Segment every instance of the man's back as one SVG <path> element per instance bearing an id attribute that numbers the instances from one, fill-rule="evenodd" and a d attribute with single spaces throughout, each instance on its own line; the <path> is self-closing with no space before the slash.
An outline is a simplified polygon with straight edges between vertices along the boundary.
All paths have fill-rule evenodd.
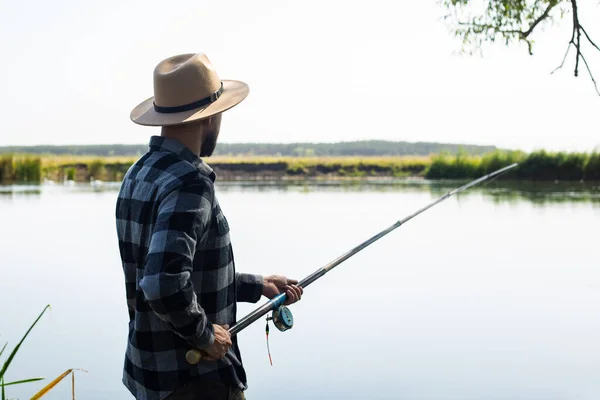
<path id="1" fill-rule="evenodd" d="M 185 363 L 185 353 L 191 346 L 201 349 L 209 347 L 214 340 L 212 324 L 234 325 L 236 316 L 236 301 L 259 301 L 262 289 L 262 278 L 252 275 L 236 274 L 227 222 L 214 195 L 214 172 L 187 148 L 175 140 L 156 136 L 151 139 L 149 152 L 131 167 L 124 179 L 118 198 L 116 212 L 118 237 L 126 284 L 127 302 L 130 319 L 123 381 L 137 399 L 162 399 L 187 382 L 196 379 L 221 381 L 241 389 L 246 388 L 246 378 L 237 344 L 233 337 L 233 345 L 225 358 L 217 361 L 204 361 L 194 366 Z"/>

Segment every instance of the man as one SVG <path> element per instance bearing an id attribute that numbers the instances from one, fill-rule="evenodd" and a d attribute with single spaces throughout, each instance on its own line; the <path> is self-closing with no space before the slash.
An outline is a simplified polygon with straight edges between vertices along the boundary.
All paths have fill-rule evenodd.
<path id="1" fill-rule="evenodd" d="M 117 231 L 125 278 L 130 322 L 124 369 L 123 382 L 135 397 L 141 400 L 243 399 L 246 386 L 246 377 L 236 339 L 231 337 L 227 329 L 236 322 L 236 301 L 257 302 L 263 294 L 270 299 L 286 291 L 289 304 L 299 301 L 303 290 L 296 286 L 297 281 L 276 275 L 264 277 L 236 272 L 230 240 L 228 224 L 216 198 L 214 189 L 215 173 L 200 157 L 209 157 L 216 146 L 223 112 L 241 102 L 250 91 L 244 82 L 220 80 L 207 57 L 201 53 L 173 56 L 159 63 L 154 72 L 154 96 L 138 105 L 131 113 L 131 119 L 138 124 L 162 127 L 161 136 L 151 137 L 149 151 L 132 166 L 124 177 L 116 207 Z M 187 364 L 185 354 L 192 348 L 201 350 L 204 358 L 196 365 Z"/>

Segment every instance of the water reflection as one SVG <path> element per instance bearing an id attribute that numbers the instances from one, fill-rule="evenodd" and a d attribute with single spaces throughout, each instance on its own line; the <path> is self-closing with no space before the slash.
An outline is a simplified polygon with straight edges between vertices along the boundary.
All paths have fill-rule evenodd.
<path id="1" fill-rule="evenodd" d="M 438 197 L 455 188 L 465 183 L 464 181 L 432 181 L 421 179 L 406 179 L 400 180 L 382 179 L 380 180 L 329 180 L 308 181 L 304 180 L 292 181 L 217 181 L 218 190 L 225 193 L 242 191 L 255 192 L 298 192 L 302 193 L 321 192 L 427 192 L 434 197 Z M 519 182 L 496 181 L 488 183 L 484 183 L 459 194 L 459 196 L 482 195 L 497 204 L 504 203 L 513 203 L 525 200 L 536 205 L 571 202 L 600 204 L 600 182 Z M 0 198 L 56 192 L 115 192 L 119 190 L 120 182 L 103 182 L 99 184 L 79 183 L 67 185 L 53 184 L 0 186 Z"/>
<path id="2" fill-rule="evenodd" d="M 41 194 L 42 187 L 39 185 L 0 185 L 0 196 L 6 197 L 10 197 L 14 195 L 37 195 Z"/>
<path id="3" fill-rule="evenodd" d="M 352 181 L 309 181 L 267 182 L 222 182 L 218 184 L 220 192 L 233 191 L 251 191 L 264 192 L 268 191 L 315 192 L 319 191 L 356 192 L 428 192 L 434 197 L 438 197 L 465 183 L 464 181 L 433 181 L 413 179 L 409 180 Z M 547 203 L 584 202 L 600 204 L 600 182 L 517 182 L 496 181 L 474 187 L 465 192 L 460 193 L 460 196 L 484 195 L 495 203 L 512 203 L 525 200 L 537 205 L 542 205 Z"/>

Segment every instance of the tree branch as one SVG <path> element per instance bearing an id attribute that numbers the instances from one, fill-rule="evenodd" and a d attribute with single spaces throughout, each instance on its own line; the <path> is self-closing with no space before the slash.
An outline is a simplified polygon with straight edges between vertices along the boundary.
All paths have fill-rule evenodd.
<path id="1" fill-rule="evenodd" d="M 594 85 L 596 91 L 599 96 L 600 96 L 600 90 L 599 90 L 596 82 L 593 75 L 583 54 L 581 54 L 581 57 L 586 67 L 592 81 Z"/>
<path id="2" fill-rule="evenodd" d="M 517 35 L 519 40 L 527 42 L 529 54 L 533 55 L 533 48 L 532 50 L 533 43 L 528 38 L 537 26 L 540 23 L 548 17 L 551 10 L 558 5 L 559 1 L 552 1 L 542 14 L 538 18 L 533 21 L 527 30 L 509 29 L 501 29 L 498 25 L 490 24 L 482 24 L 467 22 L 469 23 L 458 21 L 458 25 L 473 29 L 480 33 L 486 30 L 491 30 L 495 33 L 499 33 L 505 36 L 510 35 Z"/>
<path id="3" fill-rule="evenodd" d="M 525 7 L 516 11 L 510 9 L 502 9 L 505 5 L 504 1 L 496 0 L 490 2 L 487 13 L 482 16 L 478 16 L 467 21 L 457 21 L 459 28 L 455 29 L 456 34 L 462 36 L 464 43 L 469 43 L 480 48 L 484 41 L 495 41 L 498 35 L 505 39 L 507 46 L 512 40 L 525 41 L 528 46 L 529 53 L 532 54 L 533 41 L 529 38 L 542 22 L 550 18 L 551 11 L 560 4 L 570 3 L 573 16 L 572 34 L 560 65 L 553 70 L 551 74 L 564 67 L 566 60 L 570 53 L 571 45 L 575 48 L 576 53 L 575 57 L 574 76 L 579 77 L 580 59 L 584 63 L 597 92 L 600 96 L 600 91 L 583 52 L 582 36 L 586 36 L 583 41 L 588 41 L 596 50 L 600 51 L 600 47 L 594 42 L 581 24 L 577 0 L 536 0 L 531 8 Z M 467 4 L 468 0 L 446 0 L 449 7 L 458 3 Z M 537 18 L 533 19 L 533 13 L 537 14 L 543 6 L 544 2 L 547 6 Z M 515 29 L 526 25 L 527 29 Z M 506 10 L 512 11 L 505 15 Z"/>
<path id="4" fill-rule="evenodd" d="M 540 23 L 547 18 L 550 12 L 559 2 L 552 2 L 538 18 L 534 20 L 527 30 L 524 31 L 515 29 L 511 30 L 507 30 L 501 29 L 496 25 L 490 24 L 482 24 L 472 23 L 458 22 L 459 25 L 488 30 L 490 29 L 496 32 L 500 33 L 517 34 L 521 37 L 519 38 L 525 40 L 533 31 L 537 26 Z"/>
<path id="5" fill-rule="evenodd" d="M 566 51 L 561 64 L 552 71 L 551 74 L 552 74 L 563 67 L 567 57 L 570 50 L 571 44 L 572 46 L 572 41 L 569 42 L 569 43 Z"/>
<path id="6" fill-rule="evenodd" d="M 587 39 L 596 49 L 600 51 L 600 47 L 597 46 L 591 39 L 584 28 L 581 25 L 580 27 L 581 29 L 585 35 Z"/>
<path id="7" fill-rule="evenodd" d="M 577 38 L 575 42 L 572 41 L 575 46 L 577 51 L 576 56 L 576 63 L 574 72 L 574 76 L 577 77 L 578 75 L 579 59 L 581 55 L 580 40 L 581 34 L 578 16 L 577 4 L 576 0 L 571 0 L 573 11 L 573 31 L 574 29 L 573 35 L 577 34 Z"/>
<path id="8" fill-rule="evenodd" d="M 492 30 L 495 32 L 502 33 L 517 34 L 521 36 L 524 32 L 520 30 L 505 30 L 498 28 L 498 26 L 490 24 L 481 24 L 468 22 L 464 22 L 458 21 L 458 25 L 463 26 L 465 26 L 469 28 L 476 28 L 482 31 L 485 30 Z"/>
<path id="9" fill-rule="evenodd" d="M 548 6 L 542 15 L 535 20 L 526 32 L 522 32 L 523 37 L 525 38 L 529 36 L 540 22 L 547 18 L 550 12 L 558 3 L 559 2 L 553 2 L 548 5 Z"/>
<path id="10" fill-rule="evenodd" d="M 571 3 L 573 11 L 573 24 L 572 35 L 568 45 L 567 50 L 561 64 L 550 73 L 552 74 L 557 70 L 563 67 L 571 46 L 572 44 L 576 49 L 576 60 L 574 72 L 576 78 L 579 74 L 579 60 L 581 59 L 584 63 L 596 91 L 599 96 L 600 92 L 596 81 L 582 52 L 581 47 L 581 32 L 583 32 L 588 41 L 598 50 L 600 51 L 600 49 L 591 39 L 579 21 L 578 9 L 576 0 L 571 0 Z"/>

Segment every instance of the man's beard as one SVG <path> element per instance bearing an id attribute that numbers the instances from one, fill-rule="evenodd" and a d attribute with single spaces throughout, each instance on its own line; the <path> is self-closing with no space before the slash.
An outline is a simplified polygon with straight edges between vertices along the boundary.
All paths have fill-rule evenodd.
<path id="1" fill-rule="evenodd" d="M 202 143 L 200 153 L 200 157 L 210 157 L 213 153 L 216 147 L 217 143 L 218 134 L 214 132 L 206 132 L 204 139 Z"/>

